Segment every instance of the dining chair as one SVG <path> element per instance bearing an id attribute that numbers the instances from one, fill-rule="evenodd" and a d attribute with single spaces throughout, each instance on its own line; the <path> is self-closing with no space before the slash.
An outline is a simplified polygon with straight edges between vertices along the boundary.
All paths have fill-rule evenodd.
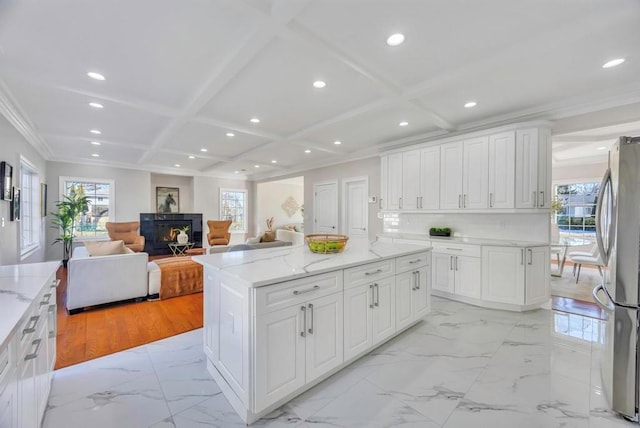
<path id="1" fill-rule="evenodd" d="M 596 250 L 597 255 L 595 257 L 591 256 L 578 255 L 574 256 L 570 256 L 570 260 L 574 263 L 574 270 L 577 265 L 576 283 L 578 283 L 582 264 L 596 266 L 602 278 L 603 274 L 602 269 L 605 265 L 598 251 Z"/>

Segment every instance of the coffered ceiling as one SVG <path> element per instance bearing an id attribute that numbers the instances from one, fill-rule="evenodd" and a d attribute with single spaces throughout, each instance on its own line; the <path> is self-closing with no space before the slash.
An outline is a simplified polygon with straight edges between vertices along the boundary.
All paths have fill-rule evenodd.
<path id="1" fill-rule="evenodd" d="M 640 102 L 640 3 L 636 0 L 489 0 L 480 2 L 465 0 L 184 0 L 91 1 L 71 0 L 31 1 L 5 0 L 0 1 L 0 110 L 50 160 L 119 166 L 172 174 L 191 174 L 260 178 L 365 156 L 394 146 L 487 126 L 532 119 L 556 119 L 613 106 Z M 398 46 L 386 45 L 388 35 L 402 32 L 406 40 Z M 602 65 L 613 58 L 626 58 L 624 64 L 606 70 Z M 90 79 L 88 72 L 103 74 L 105 80 Z M 312 83 L 323 80 L 327 86 L 318 90 Z M 463 107 L 469 101 L 478 103 L 474 108 Z M 89 103 L 99 103 L 103 108 L 90 107 Z"/>

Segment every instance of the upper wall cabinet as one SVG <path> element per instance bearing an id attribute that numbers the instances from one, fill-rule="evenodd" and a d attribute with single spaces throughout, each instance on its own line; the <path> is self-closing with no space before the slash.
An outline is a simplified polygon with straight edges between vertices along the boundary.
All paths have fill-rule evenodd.
<path id="1" fill-rule="evenodd" d="M 551 143 L 550 132 L 545 129 L 532 128 L 534 129 L 516 130 L 516 166 L 515 189 L 515 208 L 549 208 L 551 197 Z"/>
<path id="2" fill-rule="evenodd" d="M 550 171 L 550 131 L 546 128 L 530 128 L 482 134 L 475 133 L 460 141 L 450 142 L 423 148 L 415 148 L 382 156 L 382 209 L 404 211 L 440 210 L 445 211 L 486 211 L 524 209 L 545 209 L 550 207 L 551 176 Z"/>

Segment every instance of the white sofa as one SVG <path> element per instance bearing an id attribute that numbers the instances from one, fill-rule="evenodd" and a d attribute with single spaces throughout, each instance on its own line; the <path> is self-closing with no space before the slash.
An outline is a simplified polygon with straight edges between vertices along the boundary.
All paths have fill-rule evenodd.
<path id="1" fill-rule="evenodd" d="M 133 253 L 103 256 L 90 256 L 85 247 L 78 247 L 73 250 L 73 255 L 68 264 L 67 298 L 66 305 L 68 312 L 75 313 L 86 307 L 137 298 L 145 298 L 148 293 L 148 253 Z"/>
<path id="2" fill-rule="evenodd" d="M 291 242 L 292 246 L 303 245 L 305 244 L 304 233 L 300 232 L 293 231 L 285 229 L 276 229 L 276 240 L 284 241 L 287 242 Z"/>

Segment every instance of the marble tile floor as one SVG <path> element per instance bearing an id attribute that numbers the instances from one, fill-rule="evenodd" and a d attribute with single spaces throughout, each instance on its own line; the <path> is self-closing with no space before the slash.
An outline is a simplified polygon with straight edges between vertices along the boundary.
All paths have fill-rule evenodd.
<path id="1" fill-rule="evenodd" d="M 483 309 L 434 297 L 431 313 L 420 323 L 253 425 L 273 427 L 498 427 L 638 427 L 611 413 L 600 388 L 598 356 L 604 329 L 603 321 L 574 314 L 541 310 L 521 314 Z M 235 427 L 244 425 L 206 371 L 202 343 L 202 333 L 200 329 L 146 345 L 56 371 L 42 427 L 47 428 Z"/>

